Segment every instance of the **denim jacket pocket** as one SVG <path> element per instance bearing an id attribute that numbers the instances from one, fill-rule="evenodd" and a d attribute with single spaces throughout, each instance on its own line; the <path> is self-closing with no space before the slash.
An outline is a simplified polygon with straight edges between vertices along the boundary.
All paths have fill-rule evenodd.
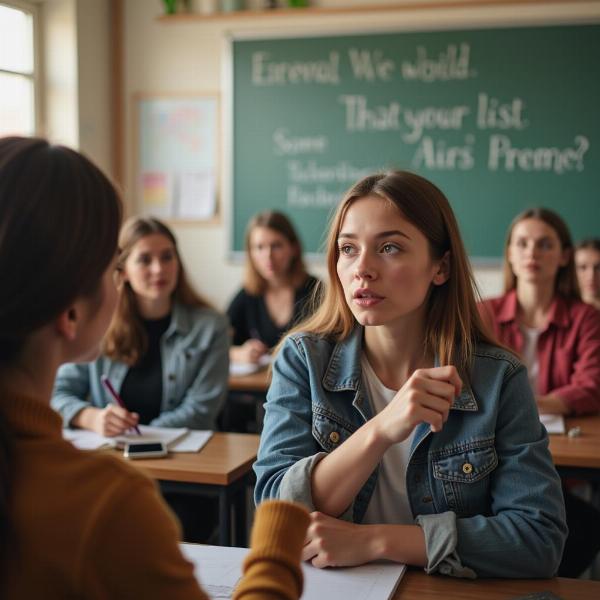
<path id="1" fill-rule="evenodd" d="M 489 503 L 487 498 L 489 489 L 489 474 L 498 466 L 498 458 L 494 445 L 494 438 L 487 438 L 442 449 L 433 453 L 432 458 L 432 468 L 434 479 L 438 481 L 442 490 L 447 509 L 455 512 L 461 516 L 468 516 L 476 514 L 484 514 Z"/>
<path id="2" fill-rule="evenodd" d="M 315 408 L 313 405 L 313 418 L 312 429 L 313 435 L 318 444 L 328 453 L 334 450 L 354 433 L 354 429 L 349 423 L 345 422 L 336 415 L 328 411 L 321 408 Z"/>

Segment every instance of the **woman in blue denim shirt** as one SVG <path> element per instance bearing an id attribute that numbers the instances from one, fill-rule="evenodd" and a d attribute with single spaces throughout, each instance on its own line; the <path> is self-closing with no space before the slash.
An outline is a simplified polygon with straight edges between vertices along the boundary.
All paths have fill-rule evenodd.
<path id="1" fill-rule="evenodd" d="M 88 364 L 66 364 L 58 370 L 51 406 L 62 415 L 65 426 L 78 426 L 109 436 L 117 435 L 139 423 L 165 427 L 185 427 L 197 429 L 212 429 L 227 391 L 229 339 L 227 319 L 208 306 L 193 290 L 187 281 L 174 236 L 164 223 L 152 218 L 133 218 L 123 225 L 119 241 L 120 253 L 117 269 L 121 287 L 117 309 L 103 345 L 103 356 Z M 124 401 L 127 409 L 116 406 L 101 382 L 102 375 L 107 376 Z"/>
<path id="2" fill-rule="evenodd" d="M 274 365 L 256 471 L 256 501 L 275 498 L 302 501 L 313 513 L 303 557 L 319 567 L 355 565 L 381 558 L 424 567 L 430 572 L 467 577 L 552 577 L 559 563 L 566 534 L 562 494 L 524 368 L 511 353 L 498 346 L 484 329 L 477 312 L 473 277 L 452 211 L 443 193 L 425 179 L 405 171 L 369 176 L 354 185 L 340 204 L 330 230 L 326 255 L 330 282 L 318 311 L 285 338 Z"/>

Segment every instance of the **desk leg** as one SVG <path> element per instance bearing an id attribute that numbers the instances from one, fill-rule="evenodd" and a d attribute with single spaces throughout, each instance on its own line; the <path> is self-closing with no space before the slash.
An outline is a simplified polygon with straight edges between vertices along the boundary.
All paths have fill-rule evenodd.
<path id="1" fill-rule="evenodd" d="M 236 491 L 234 498 L 235 529 L 234 536 L 234 545 L 240 547 L 247 547 L 247 526 L 246 479 L 244 476 Z"/>
<path id="2" fill-rule="evenodd" d="M 231 500 L 229 491 L 227 486 L 224 486 L 219 489 L 218 500 L 219 508 L 218 506 L 219 516 L 219 545 L 224 546 L 232 546 L 231 533 Z"/>

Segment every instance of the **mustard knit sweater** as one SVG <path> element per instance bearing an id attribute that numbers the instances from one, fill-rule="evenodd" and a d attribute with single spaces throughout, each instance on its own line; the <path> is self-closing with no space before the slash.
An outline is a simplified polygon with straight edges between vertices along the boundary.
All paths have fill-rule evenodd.
<path id="1" fill-rule="evenodd" d="M 133 598 L 183 600 L 206 600 L 194 575 L 193 567 L 182 555 L 178 545 L 180 530 L 150 479 L 120 458 L 99 453 L 81 452 L 62 439 L 61 418 L 43 401 L 0 391 L 0 408 L 13 436 L 13 464 L 11 521 L 13 533 L 0 578 L 0 596 L 4 599 L 55 599 L 76 598 L 116 600 Z M 253 540 L 258 543 L 254 561 L 247 565 L 248 573 L 240 589 L 270 591 L 266 594 L 239 596 L 245 598 L 299 598 L 301 588 L 300 553 L 308 519 L 304 510 L 290 505 L 278 507 L 272 506 L 259 511 Z M 291 532 L 284 534 L 280 529 L 289 525 Z"/>

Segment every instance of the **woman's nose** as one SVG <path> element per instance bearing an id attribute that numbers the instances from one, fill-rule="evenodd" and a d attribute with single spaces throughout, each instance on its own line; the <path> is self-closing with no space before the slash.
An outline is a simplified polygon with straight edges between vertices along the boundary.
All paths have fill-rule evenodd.
<path id="1" fill-rule="evenodd" d="M 373 279 L 376 273 L 371 263 L 365 255 L 362 255 L 356 265 L 355 272 L 355 277 L 358 279 Z"/>

